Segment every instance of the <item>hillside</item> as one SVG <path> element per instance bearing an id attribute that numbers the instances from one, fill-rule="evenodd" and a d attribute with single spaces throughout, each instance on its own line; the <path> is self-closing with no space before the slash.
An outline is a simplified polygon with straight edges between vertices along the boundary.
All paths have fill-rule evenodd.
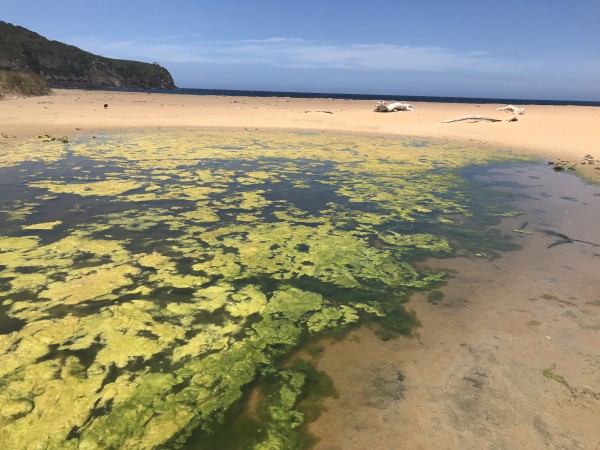
<path id="1" fill-rule="evenodd" d="M 39 74 L 53 87 L 98 88 L 174 89 L 175 85 L 169 72 L 164 68 L 156 64 L 106 58 L 86 52 L 76 47 L 56 41 L 51 41 L 36 33 L 19 26 L 0 21 L 0 70 L 31 72 Z"/>
<path id="2" fill-rule="evenodd" d="M 9 71 L 4 71 L 0 70 L 0 99 L 7 97 L 23 97 L 47 95 L 51 92 L 45 80 L 37 74 Z"/>

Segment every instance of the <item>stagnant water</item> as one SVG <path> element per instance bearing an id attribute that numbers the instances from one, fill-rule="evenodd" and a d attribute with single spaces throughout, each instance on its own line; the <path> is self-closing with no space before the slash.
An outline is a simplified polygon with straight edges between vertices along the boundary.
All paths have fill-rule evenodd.
<path id="1" fill-rule="evenodd" d="M 521 164 L 477 171 L 476 179 L 489 189 L 508 192 L 515 198 L 510 202 L 525 214 L 492 225 L 523 246 L 517 251 L 505 252 L 497 259 L 473 249 L 456 258 L 431 258 L 423 262 L 433 269 L 448 271 L 447 284 L 431 291 L 414 293 L 406 307 L 415 311 L 422 324 L 413 337 L 381 342 L 367 326 L 354 329 L 342 340 L 323 339 L 307 357 L 320 369 L 330 374 L 338 395 L 324 400 L 321 415 L 308 426 L 316 441 L 315 449 L 362 448 L 586 448 L 598 441 L 598 346 L 600 307 L 600 233 L 595 225 L 600 219 L 600 187 L 587 184 L 572 174 L 558 173 L 545 164 Z"/>
<path id="2" fill-rule="evenodd" d="M 327 333 L 340 337 L 359 324 L 373 325 L 383 340 L 410 334 L 420 320 L 402 306 L 413 291 L 434 289 L 444 283 L 445 273 L 418 268 L 423 259 L 469 253 L 489 259 L 519 247 L 516 239 L 491 227 L 503 218 L 523 214 L 512 205 L 517 197 L 529 195 L 516 181 L 489 184 L 495 167 L 514 172 L 540 164 L 513 154 L 394 138 L 324 135 L 318 133 L 242 132 L 223 130 L 119 133 L 82 137 L 69 143 L 31 141 L 0 157 L 0 348 L 0 420 L 2 448 L 156 448 L 303 448 L 311 443 L 303 430 L 318 414 L 319 401 L 337 390 L 326 375 L 293 355 Z"/>

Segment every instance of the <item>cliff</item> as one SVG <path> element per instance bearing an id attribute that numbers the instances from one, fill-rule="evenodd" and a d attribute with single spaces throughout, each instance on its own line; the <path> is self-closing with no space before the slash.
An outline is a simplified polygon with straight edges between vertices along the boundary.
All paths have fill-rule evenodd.
<path id="1" fill-rule="evenodd" d="M 51 41 L 36 33 L 19 26 L 0 21 L 0 70 L 31 72 L 41 75 L 52 87 L 93 88 L 172 89 L 176 88 L 169 72 L 159 65 L 134 61 L 112 59 L 92 54 L 73 46 L 56 41 Z"/>

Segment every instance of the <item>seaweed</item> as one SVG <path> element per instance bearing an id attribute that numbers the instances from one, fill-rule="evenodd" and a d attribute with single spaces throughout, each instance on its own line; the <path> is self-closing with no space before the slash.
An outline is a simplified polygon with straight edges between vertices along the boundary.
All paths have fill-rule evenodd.
<path id="1" fill-rule="evenodd" d="M 549 379 L 551 379 L 566 387 L 574 398 L 577 394 L 576 390 L 566 381 L 564 377 L 553 372 L 556 368 L 556 364 L 554 363 L 549 367 L 542 371 L 543 376 Z"/>
<path id="2" fill-rule="evenodd" d="M 307 362 L 286 363 L 289 355 L 323 335 L 342 334 L 358 324 L 372 324 L 384 340 L 411 333 L 420 324 L 415 314 L 403 307 L 411 292 L 439 287 L 446 274 L 422 269 L 416 262 L 431 256 L 450 257 L 462 248 L 490 253 L 514 248 L 507 238 L 485 228 L 501 215 L 516 215 L 504 204 L 481 211 L 470 185 L 458 172 L 469 165 L 515 160 L 515 156 L 447 145 L 429 145 L 391 138 L 372 139 L 359 136 L 324 136 L 301 133 L 247 133 L 204 130 L 184 132 L 105 133 L 95 139 L 79 136 L 67 144 L 26 142 L 0 157 L 0 170 L 13 175 L 28 164 L 40 164 L 13 177 L 20 193 L 2 198 L 1 211 L 23 208 L 24 213 L 0 215 L 0 281 L 3 287 L 0 344 L 0 423 L 2 448 L 178 448 L 192 440 L 200 446 L 214 442 L 258 448 L 300 448 L 306 444 L 305 423 L 318 415 L 320 398 L 334 394 L 334 388 Z M 253 415 L 245 409 L 249 391 L 258 385 L 261 395 Z M 240 436 L 230 441 L 222 435 L 231 423 L 238 423 Z"/>

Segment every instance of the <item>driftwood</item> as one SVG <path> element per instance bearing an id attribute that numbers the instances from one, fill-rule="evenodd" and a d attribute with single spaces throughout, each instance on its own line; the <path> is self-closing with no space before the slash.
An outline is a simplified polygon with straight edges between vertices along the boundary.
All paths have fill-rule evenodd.
<path id="1" fill-rule="evenodd" d="M 444 123 L 449 123 L 459 121 L 469 120 L 474 121 L 480 121 L 501 122 L 502 120 L 503 119 L 498 119 L 485 116 L 475 115 L 467 115 L 469 116 L 464 116 L 448 119 L 441 122 Z"/>
<path id="2" fill-rule="evenodd" d="M 383 101 L 378 101 L 374 109 L 375 112 L 383 112 L 406 111 L 413 111 L 417 109 L 410 104 L 398 102 L 387 103 Z"/>
<path id="3" fill-rule="evenodd" d="M 498 108 L 495 110 L 500 111 L 510 112 L 514 114 L 523 115 L 525 110 L 525 108 L 521 108 L 513 106 L 514 105 L 509 105 L 504 107 Z"/>

